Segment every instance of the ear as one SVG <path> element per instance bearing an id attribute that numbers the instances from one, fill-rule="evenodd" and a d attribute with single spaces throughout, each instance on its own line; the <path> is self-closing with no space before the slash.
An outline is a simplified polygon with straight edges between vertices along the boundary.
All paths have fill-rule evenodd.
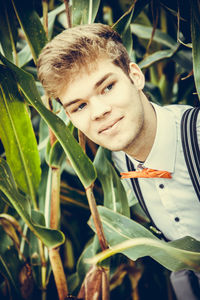
<path id="1" fill-rule="evenodd" d="M 144 88 L 145 80 L 144 74 L 142 72 L 138 65 L 132 62 L 129 65 L 129 75 L 132 80 L 134 83 L 134 84 L 138 90 L 142 90 Z"/>

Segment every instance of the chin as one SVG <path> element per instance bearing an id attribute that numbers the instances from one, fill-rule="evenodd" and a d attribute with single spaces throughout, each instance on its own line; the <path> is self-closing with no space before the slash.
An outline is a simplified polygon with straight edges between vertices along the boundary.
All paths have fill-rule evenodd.
<path id="1" fill-rule="evenodd" d="M 129 145 L 129 143 L 124 143 L 124 145 L 121 141 L 120 143 L 114 145 L 114 144 L 107 146 L 109 145 L 105 145 L 102 147 L 106 148 L 111 151 L 124 151 Z"/>
<path id="2" fill-rule="evenodd" d="M 133 139 L 128 138 L 130 139 L 123 141 L 125 142 L 121 141 L 119 144 L 114 147 L 111 148 L 114 148 L 110 151 L 123 151 L 127 153 L 128 152 L 130 152 L 130 149 L 133 149 L 135 143 L 135 139 L 131 138 Z"/>

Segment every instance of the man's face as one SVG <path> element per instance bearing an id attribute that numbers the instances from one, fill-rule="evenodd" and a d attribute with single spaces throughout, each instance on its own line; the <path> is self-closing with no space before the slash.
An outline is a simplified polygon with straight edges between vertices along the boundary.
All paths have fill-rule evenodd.
<path id="1" fill-rule="evenodd" d="M 122 69 L 115 65 L 109 60 L 100 60 L 92 71 L 88 73 L 81 71 L 63 92 L 60 98 L 65 109 L 74 126 L 81 130 L 87 137 L 97 144 L 102 146 L 113 151 L 125 150 L 134 145 L 136 138 L 141 132 L 143 127 L 144 117 L 143 106 L 140 98 L 138 80 L 142 81 L 137 66 L 130 64 L 130 76 L 134 83 L 132 83 L 129 77 L 124 73 Z"/>

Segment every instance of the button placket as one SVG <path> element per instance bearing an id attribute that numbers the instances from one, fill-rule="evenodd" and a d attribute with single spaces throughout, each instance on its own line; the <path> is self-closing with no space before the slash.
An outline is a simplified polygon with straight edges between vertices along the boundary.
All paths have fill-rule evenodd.
<path id="1" fill-rule="evenodd" d="M 157 190 L 160 200 L 160 201 L 169 215 L 171 215 L 171 209 L 169 203 L 167 187 L 167 183 L 161 178 L 162 179 L 158 179 L 158 181 L 156 185 Z"/>
<path id="2" fill-rule="evenodd" d="M 168 192 L 164 189 L 166 189 L 166 185 L 163 181 L 162 179 L 162 182 L 158 183 L 157 187 L 160 197 L 161 201 L 163 204 L 170 217 L 171 219 L 172 217 L 173 222 L 175 222 L 177 229 L 179 228 L 180 220 L 180 218 L 176 215 L 173 214 L 172 211 L 169 210 L 169 202 L 168 202 L 166 197 L 167 193 Z"/>

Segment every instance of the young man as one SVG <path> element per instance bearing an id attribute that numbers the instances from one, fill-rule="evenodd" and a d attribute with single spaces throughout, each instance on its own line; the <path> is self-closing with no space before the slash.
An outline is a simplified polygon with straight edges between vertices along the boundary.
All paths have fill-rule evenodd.
<path id="1" fill-rule="evenodd" d="M 118 34 L 108 26 L 100 24 L 78 26 L 64 31 L 45 46 L 38 60 L 38 74 L 47 95 L 59 99 L 75 127 L 79 129 L 90 139 L 96 143 L 112 151 L 112 158 L 120 172 L 126 172 L 135 169 L 140 171 L 139 176 L 149 176 L 149 173 L 158 174 L 162 177 L 152 178 L 126 179 L 138 198 L 146 213 L 168 240 L 174 240 L 189 235 L 200 240 L 199 220 L 200 212 L 200 203 L 190 178 L 183 153 L 181 141 L 180 124 L 183 113 L 187 110 L 189 106 L 173 106 L 161 107 L 150 102 L 142 91 L 145 83 L 144 75 L 136 64 L 131 62 Z M 175 284 L 175 291 L 177 288 L 177 299 L 197 299 L 188 288 L 188 294 L 181 295 L 182 291 Z M 198 143 L 200 147 L 200 125 L 198 116 L 197 129 Z M 138 173 L 132 175 L 137 177 Z"/>

